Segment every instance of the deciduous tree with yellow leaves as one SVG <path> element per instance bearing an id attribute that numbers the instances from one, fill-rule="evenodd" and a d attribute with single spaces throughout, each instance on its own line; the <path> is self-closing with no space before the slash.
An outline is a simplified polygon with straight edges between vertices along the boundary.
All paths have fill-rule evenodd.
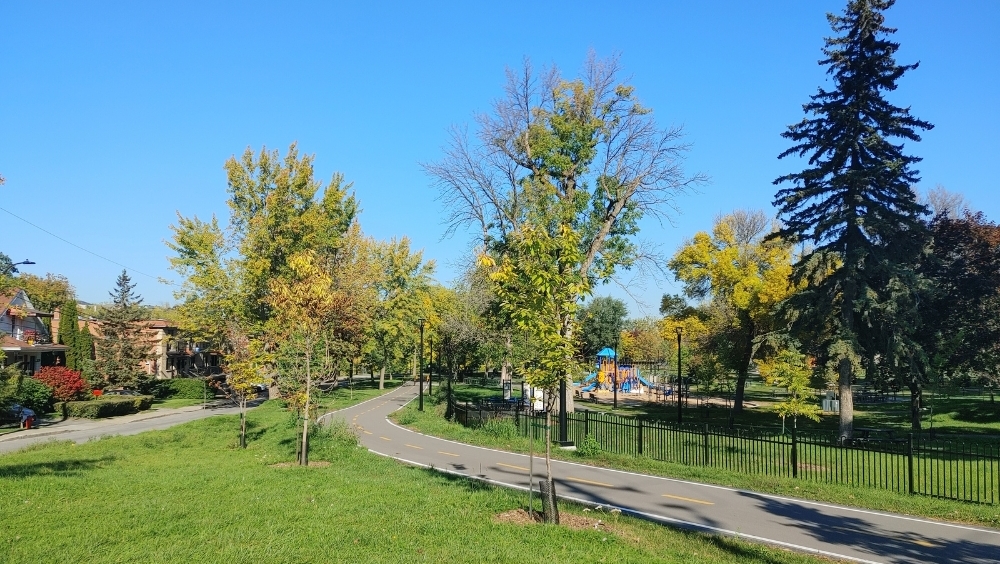
<path id="1" fill-rule="evenodd" d="M 767 336 L 775 330 L 776 306 L 794 290 L 790 282 L 792 266 L 791 246 L 779 239 L 767 239 L 770 223 L 763 212 L 739 210 L 717 219 L 711 233 L 699 232 L 678 251 L 668 265 L 678 280 L 684 283 L 685 294 L 692 298 L 711 299 L 713 303 L 711 329 L 715 334 L 711 344 L 724 367 L 737 373 L 737 383 L 733 409 L 734 415 L 742 410 L 745 384 L 750 364 Z"/>

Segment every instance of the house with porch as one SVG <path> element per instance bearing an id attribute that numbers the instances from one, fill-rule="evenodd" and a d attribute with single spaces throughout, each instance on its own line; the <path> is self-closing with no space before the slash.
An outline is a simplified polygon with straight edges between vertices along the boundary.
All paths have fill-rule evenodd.
<path id="1" fill-rule="evenodd" d="M 67 346 L 54 343 L 43 318 L 52 317 L 52 313 L 37 311 L 23 289 L 15 288 L 0 297 L 0 347 L 5 353 L 4 366 L 17 365 L 26 375 L 32 375 L 45 366 L 64 365 Z"/>

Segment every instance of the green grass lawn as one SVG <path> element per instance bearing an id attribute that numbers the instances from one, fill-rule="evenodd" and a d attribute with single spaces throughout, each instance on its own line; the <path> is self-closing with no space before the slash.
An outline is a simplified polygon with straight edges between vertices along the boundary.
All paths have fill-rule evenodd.
<path id="1" fill-rule="evenodd" d="M 165 408 L 178 408 L 202 405 L 205 400 L 200 399 L 172 398 L 167 399 L 158 399 L 153 401 L 152 409 Z"/>
<path id="2" fill-rule="evenodd" d="M 641 456 L 617 455 L 601 452 L 586 456 L 578 452 L 554 449 L 556 458 L 607 467 L 709 483 L 756 491 L 885 511 L 1000 527 L 1000 506 L 984 505 L 896 493 L 877 489 L 820 483 L 799 479 L 737 473 L 717 468 L 668 463 Z M 475 429 L 445 420 L 443 416 L 445 405 L 439 396 L 430 402 L 430 408 L 421 413 L 411 404 L 393 416 L 397 421 L 426 434 L 473 444 L 515 452 L 527 453 L 529 448 L 528 438 L 518 435 L 513 425 L 496 425 Z M 536 441 L 535 450 L 540 448 Z"/>
<path id="3" fill-rule="evenodd" d="M 734 540 L 680 531 L 625 517 L 600 514 L 606 525 L 600 530 L 496 522 L 495 517 L 525 504 L 524 494 L 409 466 L 366 452 L 343 426 L 315 434 L 309 468 L 293 466 L 295 419 L 275 402 L 268 402 L 249 413 L 251 443 L 246 450 L 237 449 L 237 416 L 219 416 L 131 437 L 111 437 L 83 444 L 50 443 L 0 457 L 0 560 L 6 564 L 160 562 L 164 563 L 353 562 L 686 562 L 774 564 L 820 562 L 814 558 Z M 593 516 L 566 505 L 564 515 Z"/>

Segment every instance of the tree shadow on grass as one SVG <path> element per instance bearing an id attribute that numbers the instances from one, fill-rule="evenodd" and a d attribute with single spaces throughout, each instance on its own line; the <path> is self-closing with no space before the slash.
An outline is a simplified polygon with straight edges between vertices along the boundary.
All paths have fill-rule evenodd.
<path id="1" fill-rule="evenodd" d="M 102 467 L 116 460 L 115 456 L 107 455 L 99 458 L 62 460 L 21 464 L 5 464 L 0 461 L 0 479 L 23 479 L 38 476 L 54 476 L 65 477 L 79 475 L 84 472 Z"/>

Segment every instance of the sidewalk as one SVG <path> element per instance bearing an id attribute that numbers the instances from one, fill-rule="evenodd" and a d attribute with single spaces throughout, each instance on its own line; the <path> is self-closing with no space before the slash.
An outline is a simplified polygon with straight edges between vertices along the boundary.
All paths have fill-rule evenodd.
<path id="1" fill-rule="evenodd" d="M 59 435 L 80 431 L 89 431 L 99 429 L 112 428 L 130 423 L 166 417 L 181 413 L 204 410 L 201 405 L 178 408 L 156 408 L 134 414 L 100 419 L 68 418 L 63 420 L 42 420 L 33 429 L 24 429 L 0 435 L 0 443 L 4 443 L 23 440 L 37 439 L 43 437 L 55 437 Z"/>

